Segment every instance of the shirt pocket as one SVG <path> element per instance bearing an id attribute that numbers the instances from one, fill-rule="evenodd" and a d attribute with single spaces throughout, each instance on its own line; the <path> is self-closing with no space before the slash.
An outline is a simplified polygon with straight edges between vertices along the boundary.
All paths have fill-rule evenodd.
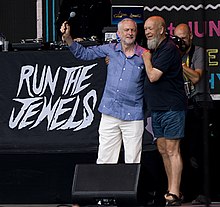
<path id="1" fill-rule="evenodd" d="M 135 82 L 136 83 L 141 81 L 143 77 L 144 67 L 143 65 L 134 65 L 132 70 L 131 77 L 130 77 L 132 82 Z"/>

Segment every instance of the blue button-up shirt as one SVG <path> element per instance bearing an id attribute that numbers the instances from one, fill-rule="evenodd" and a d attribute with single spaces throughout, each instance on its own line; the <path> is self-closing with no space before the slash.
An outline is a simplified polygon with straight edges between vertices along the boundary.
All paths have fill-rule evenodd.
<path id="1" fill-rule="evenodd" d="M 96 46 L 88 47 L 86 48 L 79 44 L 75 42 L 69 47 L 75 57 L 80 59 L 87 60 L 91 60 L 96 58 L 100 58 L 108 56 L 110 60 L 107 69 L 107 76 L 106 83 L 102 98 L 98 109 L 101 113 L 109 115 L 122 120 L 144 120 L 144 108 L 143 104 L 144 90 L 144 80 L 146 76 L 142 54 L 145 49 L 136 44 L 135 49 L 135 54 L 130 57 L 126 57 L 122 50 L 121 43 L 114 43 Z"/>

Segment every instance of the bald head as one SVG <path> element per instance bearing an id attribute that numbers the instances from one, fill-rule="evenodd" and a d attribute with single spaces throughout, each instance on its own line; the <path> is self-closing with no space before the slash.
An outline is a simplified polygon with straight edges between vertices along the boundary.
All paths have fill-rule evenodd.
<path id="1" fill-rule="evenodd" d="M 148 18 L 145 22 L 147 24 L 150 22 L 157 26 L 158 27 L 162 27 L 166 28 L 165 20 L 160 16 L 152 16 Z"/>
<path id="2" fill-rule="evenodd" d="M 183 40 L 188 48 L 191 46 L 192 42 L 192 40 L 193 36 L 189 26 L 186 24 L 182 23 L 178 25 L 177 25 L 174 31 L 174 35 L 177 36 Z"/>
<path id="3" fill-rule="evenodd" d="M 189 34 L 191 32 L 190 29 L 190 27 L 186 24 L 182 23 L 178 25 L 177 25 L 174 31 L 174 33 L 181 32 L 179 31 L 184 32 Z"/>

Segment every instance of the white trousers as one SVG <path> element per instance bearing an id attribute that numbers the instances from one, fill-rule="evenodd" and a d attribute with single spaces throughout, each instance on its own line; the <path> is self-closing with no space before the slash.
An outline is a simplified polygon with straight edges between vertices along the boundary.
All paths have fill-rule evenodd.
<path id="1" fill-rule="evenodd" d="M 140 163 L 141 158 L 142 146 L 142 138 L 143 134 L 144 126 L 143 120 L 133 121 L 125 121 L 112 117 L 108 115 L 102 114 L 99 129 L 99 142 L 98 157 L 96 163 L 99 164 L 104 164 L 108 163 L 115 164 L 118 162 L 120 151 L 123 142 L 124 150 L 125 163 Z"/>

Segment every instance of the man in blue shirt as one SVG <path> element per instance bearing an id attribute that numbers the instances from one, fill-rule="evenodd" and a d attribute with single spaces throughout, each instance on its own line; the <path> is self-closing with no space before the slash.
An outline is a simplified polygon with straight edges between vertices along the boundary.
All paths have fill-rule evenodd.
<path id="1" fill-rule="evenodd" d="M 144 52 L 143 57 L 147 75 L 146 86 L 147 100 L 148 106 L 151 112 L 153 133 L 157 141 L 157 147 L 162 157 L 168 181 L 167 192 L 165 195 L 166 202 L 166 206 L 176 206 L 181 205 L 182 197 L 180 190 L 181 177 L 183 165 L 180 150 L 180 140 L 184 137 L 185 117 L 185 113 L 187 105 L 187 99 L 184 88 L 182 62 L 180 53 L 177 47 L 171 39 L 166 36 L 166 25 L 164 19 L 159 16 L 152 16 L 145 21 L 144 28 L 148 47 L 152 52 Z"/>
<path id="2" fill-rule="evenodd" d="M 137 30 L 137 26 L 136 22 L 126 17 L 125 19 L 118 23 L 118 28 L 117 35 L 121 38 L 119 42 L 85 48 L 77 42 L 74 42 L 70 34 L 70 28 L 66 21 L 61 25 L 62 38 L 68 45 L 70 50 L 75 57 L 84 60 L 90 60 L 98 58 L 109 57 L 109 63 L 107 67 L 107 76 L 106 83 L 102 99 L 98 109 L 102 114 L 99 129 L 99 144 L 97 164 L 113 163 L 117 163 L 119 156 L 122 143 L 123 141 L 125 157 L 125 163 L 140 163 L 142 147 L 142 136 L 144 128 L 143 119 L 144 119 L 143 100 L 144 79 L 146 75 L 142 55 L 145 49 L 139 46 L 136 42 Z"/>

